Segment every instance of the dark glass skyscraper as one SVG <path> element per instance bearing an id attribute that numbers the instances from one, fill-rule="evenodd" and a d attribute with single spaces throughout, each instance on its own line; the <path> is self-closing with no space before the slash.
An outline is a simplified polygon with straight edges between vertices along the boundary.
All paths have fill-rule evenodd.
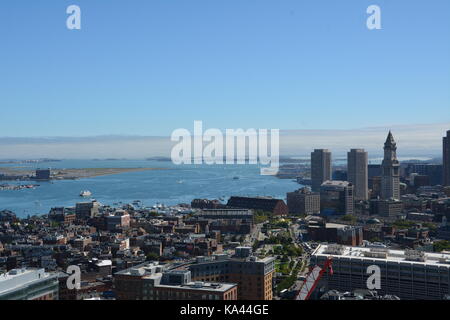
<path id="1" fill-rule="evenodd" d="M 326 149 L 316 149 L 311 154 L 311 173 L 312 187 L 312 191 L 316 192 L 320 191 L 321 184 L 326 181 L 331 180 L 332 173 L 331 152 Z"/>
<path id="2" fill-rule="evenodd" d="M 443 138 L 443 165 L 444 185 L 446 186 L 450 186 L 450 130 L 448 131 L 447 132 L 447 136 Z"/>

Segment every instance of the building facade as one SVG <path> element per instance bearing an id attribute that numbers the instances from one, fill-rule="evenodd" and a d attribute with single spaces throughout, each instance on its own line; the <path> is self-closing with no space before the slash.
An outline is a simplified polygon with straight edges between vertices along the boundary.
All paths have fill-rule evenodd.
<path id="1" fill-rule="evenodd" d="M 231 196 L 226 205 L 230 208 L 240 208 L 256 210 L 258 211 L 269 212 L 275 215 L 282 216 L 287 215 L 289 211 L 286 203 L 282 200 L 269 197 L 247 197 Z"/>
<path id="2" fill-rule="evenodd" d="M 352 184 L 346 181 L 326 181 L 321 185 L 320 190 L 321 212 L 324 215 L 346 215 L 354 213 L 354 189 Z"/>
<path id="3" fill-rule="evenodd" d="M 0 274 L 0 300 L 58 300 L 59 286 L 58 278 L 56 274 L 46 273 L 44 269 L 12 269 L 8 273 Z"/>
<path id="4" fill-rule="evenodd" d="M 237 300 L 237 285 L 234 283 L 216 283 L 196 281 L 192 281 L 191 271 L 182 269 L 176 271 L 175 266 L 167 265 L 161 265 L 157 262 L 148 262 L 116 273 L 114 279 L 115 289 L 118 300 Z"/>
<path id="5" fill-rule="evenodd" d="M 225 255 L 216 255 L 215 259 L 207 259 L 199 256 L 196 263 L 189 266 L 194 281 L 232 282 L 238 284 L 238 300 L 273 300 L 273 278 L 275 271 L 275 258 L 271 257 L 260 259 L 251 256 L 251 248 L 235 248 L 239 252 L 236 257 L 230 258 Z"/>
<path id="6" fill-rule="evenodd" d="M 293 192 L 287 193 L 287 203 L 289 210 L 289 215 L 309 215 L 313 214 L 320 213 L 320 193 L 310 192 L 308 188 L 304 188 Z"/>
<path id="7" fill-rule="evenodd" d="M 394 217 L 400 215 L 403 211 L 403 202 L 399 200 L 392 199 L 388 200 L 378 199 L 374 199 L 370 201 L 371 207 L 371 214 L 376 215 L 387 217 Z"/>
<path id="8" fill-rule="evenodd" d="M 317 265 L 322 266 L 328 258 L 332 259 L 333 274 L 326 273 L 317 289 L 347 291 L 352 291 L 358 289 L 367 289 L 367 280 L 373 274 L 367 272 L 369 266 L 376 266 L 380 268 L 381 281 L 380 288 L 376 291 L 382 295 L 395 295 L 404 300 L 440 300 L 450 293 L 450 254 L 427 253 L 410 250 L 391 250 L 384 248 L 364 248 L 333 245 L 319 245 L 311 256 L 311 266 Z"/>
<path id="9" fill-rule="evenodd" d="M 446 137 L 443 138 L 443 166 L 444 176 L 443 178 L 444 186 L 450 186 L 450 129 L 447 133 Z"/>
<path id="10" fill-rule="evenodd" d="M 387 139 L 384 145 L 384 158 L 382 164 L 382 182 L 381 195 L 382 199 L 393 199 L 400 200 L 400 164 L 397 158 L 397 148 L 396 143 L 393 136 L 391 132 L 389 132 Z"/>
<path id="11" fill-rule="evenodd" d="M 437 164 L 417 164 L 409 164 L 406 169 L 406 175 L 409 176 L 415 173 L 419 175 L 429 177 L 429 185 L 432 186 L 443 185 L 443 165 Z"/>
<path id="12" fill-rule="evenodd" d="M 352 149 L 348 154 L 348 181 L 354 185 L 354 196 L 355 200 L 360 200 L 364 201 L 368 200 L 368 153 L 361 149 Z"/>
<path id="13" fill-rule="evenodd" d="M 311 154 L 311 175 L 312 191 L 316 192 L 320 191 L 321 184 L 327 181 L 332 179 L 332 155 L 330 151 L 326 149 L 316 149 Z"/>

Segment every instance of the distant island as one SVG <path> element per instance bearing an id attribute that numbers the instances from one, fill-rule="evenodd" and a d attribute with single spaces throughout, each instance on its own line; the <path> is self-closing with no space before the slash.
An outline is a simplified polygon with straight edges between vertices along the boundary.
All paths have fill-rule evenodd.
<path id="1" fill-rule="evenodd" d="M 118 174 L 130 172 L 137 172 L 155 170 L 168 170 L 165 168 L 84 168 L 80 169 L 57 169 L 51 170 L 50 178 L 45 180 L 72 180 Z M 16 168 L 0 168 L 0 180 L 18 180 L 22 181 L 37 180 L 35 175 L 35 171 L 29 170 L 19 170 Z"/>

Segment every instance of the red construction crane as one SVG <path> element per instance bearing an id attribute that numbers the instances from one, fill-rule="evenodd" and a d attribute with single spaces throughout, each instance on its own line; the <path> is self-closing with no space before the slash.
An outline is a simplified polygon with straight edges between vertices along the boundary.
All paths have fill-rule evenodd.
<path id="1" fill-rule="evenodd" d="M 323 267 L 316 265 L 308 274 L 295 300 L 308 300 L 310 296 L 316 287 L 318 283 L 322 277 L 324 273 L 328 271 L 331 276 L 333 274 L 332 263 L 332 259 L 330 256 L 325 262 Z"/>

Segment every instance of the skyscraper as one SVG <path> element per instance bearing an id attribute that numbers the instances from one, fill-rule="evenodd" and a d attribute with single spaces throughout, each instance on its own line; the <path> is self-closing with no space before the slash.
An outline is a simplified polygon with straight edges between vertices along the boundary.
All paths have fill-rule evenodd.
<path id="1" fill-rule="evenodd" d="M 400 200 L 400 166 L 399 162 L 397 158 L 397 145 L 390 130 L 387 139 L 384 145 L 384 158 L 382 164 L 382 186 L 381 195 L 382 199 L 393 199 Z"/>
<path id="2" fill-rule="evenodd" d="M 447 132 L 447 136 L 443 138 L 443 164 L 444 186 L 450 186 L 450 130 L 448 131 Z"/>
<path id="3" fill-rule="evenodd" d="M 331 160 L 331 152 L 326 149 L 315 149 L 311 154 L 311 173 L 312 187 L 312 191 L 316 192 L 320 191 L 321 185 L 326 181 L 331 180 L 332 169 Z"/>
<path id="4" fill-rule="evenodd" d="M 368 153 L 363 149 L 352 149 L 348 154 L 348 181 L 354 185 L 354 196 L 355 200 L 368 200 Z"/>

